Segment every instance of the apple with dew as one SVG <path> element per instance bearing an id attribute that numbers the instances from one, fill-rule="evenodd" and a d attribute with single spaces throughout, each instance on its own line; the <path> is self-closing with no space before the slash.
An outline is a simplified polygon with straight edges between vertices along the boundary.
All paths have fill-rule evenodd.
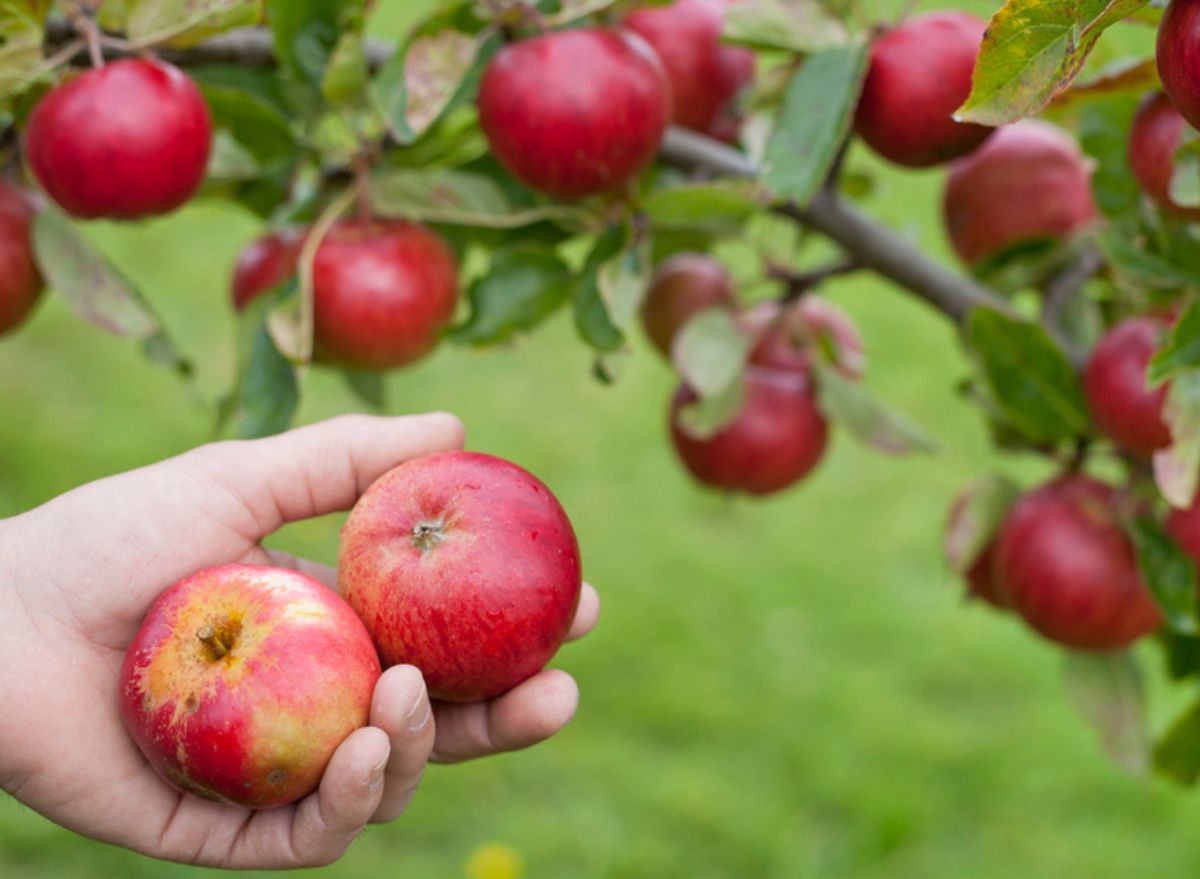
<path id="1" fill-rule="evenodd" d="M 698 398 L 686 385 L 680 387 L 672 401 L 670 425 L 675 448 L 688 471 L 701 483 L 715 488 L 758 495 L 770 494 L 791 486 L 809 474 L 822 458 L 828 440 L 828 425 L 818 406 L 811 377 L 804 373 L 752 367 L 745 372 L 745 395 L 742 407 L 734 419 L 711 437 L 701 439 L 688 434 L 680 421 L 681 410 Z"/>
<path id="2" fill-rule="evenodd" d="M 755 341 L 749 357 L 750 362 L 756 365 L 808 373 L 815 359 L 827 358 L 842 375 L 853 380 L 861 379 L 867 365 L 862 336 L 848 314 L 828 300 L 812 294 L 807 294 L 795 302 L 784 305 L 774 301 L 760 303 L 743 316 L 742 325 Z"/>
<path id="3" fill-rule="evenodd" d="M 973 151 L 993 133 L 992 127 L 958 122 L 952 116 L 970 95 L 974 67 L 987 24 L 973 15 L 956 11 L 938 11 L 915 17 L 884 31 L 872 44 L 868 70 L 856 110 L 855 130 L 876 153 L 893 162 L 906 167 L 925 167 L 940 164 Z"/>
<path id="4" fill-rule="evenodd" d="M 496 158 L 513 175 L 531 187 L 563 200 L 573 199 L 619 188 L 634 179 L 654 159 L 671 116 L 670 88 L 661 62 L 644 40 L 629 31 L 583 28 L 549 33 L 506 46 L 493 57 L 484 70 L 477 101 L 481 127 Z"/>
<path id="5" fill-rule="evenodd" d="M 300 254 L 308 229 L 288 228 L 272 231 L 250 242 L 239 254 L 232 277 L 231 289 L 234 306 L 239 311 L 244 310 L 254 298 L 279 286 L 296 274 Z"/>
<path id="6" fill-rule="evenodd" d="M 643 327 L 648 336 L 661 353 L 669 357 L 672 343 L 677 333 L 688 320 L 701 311 L 715 307 L 735 311 L 734 285 L 730 274 L 722 264 L 706 254 L 685 252 L 673 255 L 659 264 L 651 280 L 641 311 Z"/>
<path id="7" fill-rule="evenodd" d="M 573 619 L 581 591 L 581 561 L 575 534 L 563 508 L 545 485 L 521 467 L 500 458 L 472 452 L 447 452 L 420 457 L 403 463 L 377 480 L 358 501 L 343 529 L 338 564 L 339 590 L 365 623 L 386 665 L 409 663 L 421 669 L 432 697 L 452 701 L 483 700 L 504 693 L 542 669 L 561 645 Z"/>
<path id="8" fill-rule="evenodd" d="M 1163 89 L 1176 109 L 1190 125 L 1200 129 L 1200 2 L 1196 0 L 1172 0 L 1167 5 L 1159 25 L 1156 47 L 1156 64 Z"/>
<path id="9" fill-rule="evenodd" d="M 1170 323 L 1164 318 L 1151 314 L 1124 319 L 1109 329 L 1092 351 L 1083 371 L 1083 387 L 1092 418 L 1105 434 L 1126 451 L 1147 457 L 1171 444 L 1172 434 L 1163 417 L 1163 409 L 1169 383 L 1148 387 L 1147 372 L 1150 361 L 1164 340 Z"/>
<path id="10" fill-rule="evenodd" d="M 456 308 L 458 284 L 456 259 L 447 244 L 435 233 L 418 224 L 388 220 L 346 220 L 334 225 L 318 246 L 313 263 L 314 357 L 321 362 L 361 369 L 385 369 L 403 366 L 418 360 L 435 347 L 441 330 L 452 320 Z"/>
<path id="11" fill-rule="evenodd" d="M 1090 186 L 1091 166 L 1074 141 L 1061 129 L 1038 120 L 1026 120 L 1001 128 L 976 151 L 953 164 L 945 188 L 943 209 L 946 226 L 953 249 L 966 263 L 973 264 L 1019 244 L 1064 238 L 1095 220 L 1097 213 Z"/>
<path id="12" fill-rule="evenodd" d="M 172 585 L 154 602 L 128 650 L 120 674 L 120 708 L 127 730 L 152 766 L 175 787 L 201 797 L 256 808 L 284 806 L 314 791 L 334 751 L 349 734 L 367 723 L 372 694 L 381 672 L 378 656 L 361 621 L 336 593 L 311 578 L 290 570 L 234 564 L 203 570 Z"/>
<path id="13" fill-rule="evenodd" d="M 994 552 L 993 575 L 1009 598 L 1012 606 L 1034 630 L 1050 640 L 1075 649 L 1118 650 L 1155 630 L 1160 622 L 1160 613 L 1141 578 L 1133 546 L 1117 518 L 1114 488 L 1084 474 L 1061 477 L 1021 496 L 1009 512 L 1001 528 Z"/>
<path id="14" fill-rule="evenodd" d="M 20 325 L 33 310 L 43 292 L 44 282 L 34 258 L 31 236 L 31 225 L 36 211 L 28 193 L 12 183 L 0 181 L 0 335 L 8 332 Z"/>
<path id="15" fill-rule="evenodd" d="M 1175 156 L 1188 126 L 1164 93 L 1148 94 L 1139 107 L 1131 128 L 1128 150 L 1129 166 L 1140 187 L 1152 200 L 1169 213 L 1192 220 L 1200 220 L 1200 207 L 1179 205 L 1170 195 L 1171 181 L 1175 171 Z"/>
<path id="16" fill-rule="evenodd" d="M 212 145 L 212 122 L 209 110 L 197 85 L 175 66 L 156 60 L 137 58 L 116 61 L 75 76 L 48 92 L 33 109 L 25 133 L 25 149 L 32 171 L 50 196 L 68 213 L 82 219 L 98 218 L 131 219 L 168 213 L 192 198 L 203 181 Z"/>
<path id="17" fill-rule="evenodd" d="M 716 129 L 727 136 L 729 122 L 736 119 L 733 104 L 738 94 L 754 75 L 754 55 L 749 50 L 719 42 L 729 0 L 679 0 L 667 5 L 633 10 L 625 17 L 621 26 L 636 33 L 648 43 L 661 60 L 670 84 L 673 101 L 672 120 L 678 125 L 704 133 L 712 133 Z"/>

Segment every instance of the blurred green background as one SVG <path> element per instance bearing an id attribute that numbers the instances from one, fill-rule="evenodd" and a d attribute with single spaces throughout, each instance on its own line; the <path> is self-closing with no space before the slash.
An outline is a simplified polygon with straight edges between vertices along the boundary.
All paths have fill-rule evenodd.
<path id="1" fill-rule="evenodd" d="M 515 459 L 545 479 L 572 514 L 584 551 L 586 575 L 600 588 L 606 607 L 598 631 L 557 658 L 579 680 L 584 698 L 576 720 L 556 739 L 531 751 L 458 767 L 432 767 L 410 812 L 388 828 L 372 828 L 326 876 L 555 877 L 1118 877 L 1192 868 L 1200 859 L 1200 799 L 1158 781 L 1127 778 L 1111 768 L 1062 696 L 1060 655 L 1011 622 L 965 601 L 942 565 L 938 544 L 943 514 L 957 487 L 989 465 L 1030 477 L 1029 463 L 994 460 L 978 416 L 952 389 L 968 368 L 951 327 L 938 315 L 878 279 L 854 276 L 827 291 L 861 323 L 872 361 L 867 383 L 879 396 L 931 427 L 943 445 L 938 457 L 888 460 L 837 435 L 824 466 L 800 488 L 764 502 L 726 501 L 691 484 L 673 457 L 664 427 L 672 376 L 639 336 L 633 361 L 616 388 L 598 385 L 566 315 L 507 349 L 483 352 L 444 348 L 425 363 L 389 377 L 390 412 L 452 409 L 467 421 L 470 447 Z M 129 345 L 84 325 L 51 296 L 25 330 L 0 345 L 0 515 L 15 514 L 89 480 L 173 455 L 209 439 L 211 412 Z M 234 321 L 227 303 L 227 277 L 238 249 L 258 228 L 255 219 L 217 202 L 199 202 L 171 218 L 141 225 L 95 226 L 96 240 L 151 295 L 200 367 L 200 391 L 211 400 L 229 381 Z M 4 797 L 0 802 L 0 877 L 166 877 L 197 873 L 77 838 Z M 937 214 L 940 173 L 892 173 L 857 152 L 852 161 L 880 173 L 870 209 L 946 260 Z M 341 519 L 333 517 L 290 528 L 275 544 L 332 562 Z M 336 376 L 310 374 L 301 419 L 307 422 L 357 408 Z M 381 3 L 374 27 L 394 34 L 430 0 Z M 1154 692 L 1154 718 L 1160 726 L 1177 694 Z"/>

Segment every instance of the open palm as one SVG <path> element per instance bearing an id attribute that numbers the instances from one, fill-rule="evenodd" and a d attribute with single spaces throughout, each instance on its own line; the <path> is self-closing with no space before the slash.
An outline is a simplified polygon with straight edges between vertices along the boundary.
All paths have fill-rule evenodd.
<path id="1" fill-rule="evenodd" d="M 222 867 L 263 868 L 320 865 L 338 858 L 368 822 L 390 821 L 405 810 L 430 759 L 450 762 L 523 747 L 552 735 L 572 717 L 579 697 L 573 680 L 562 671 L 546 670 L 505 695 L 484 704 L 430 703 L 418 670 L 403 665 L 385 671 L 373 695 L 369 725 L 349 736 L 332 757 L 318 791 L 290 807 L 257 812 L 179 793 L 160 779 L 130 740 L 119 717 L 117 681 L 123 655 L 150 604 L 169 584 L 204 567 L 233 562 L 286 565 L 335 585 L 331 568 L 266 550 L 260 542 L 286 523 L 349 508 L 376 477 L 409 457 L 463 446 L 462 427 L 451 415 L 398 418 L 343 417 L 265 440 L 213 444 L 148 467 L 86 485 L 0 526 L 0 786 L 42 814 L 81 833 L 162 858 Z M 599 609 L 595 591 L 586 586 L 570 637 L 579 637 L 593 626 Z"/>

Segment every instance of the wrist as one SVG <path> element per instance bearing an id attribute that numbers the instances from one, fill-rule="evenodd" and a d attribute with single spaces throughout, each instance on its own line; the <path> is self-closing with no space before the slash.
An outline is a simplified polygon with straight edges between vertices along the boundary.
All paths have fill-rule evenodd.
<path id="1" fill-rule="evenodd" d="M 15 648 L 17 632 L 28 624 L 28 613 L 18 594 L 18 582 L 14 568 L 14 519 L 0 519 L 0 705 L 7 706 L 3 714 L 11 719 L 21 714 L 13 679 L 2 670 L 22 668 L 18 658 L 7 654 Z M 16 751 L 11 724 L 5 722 L 5 717 L 0 715 L 0 789 L 15 795 L 24 782 L 23 775 L 16 763 Z"/>

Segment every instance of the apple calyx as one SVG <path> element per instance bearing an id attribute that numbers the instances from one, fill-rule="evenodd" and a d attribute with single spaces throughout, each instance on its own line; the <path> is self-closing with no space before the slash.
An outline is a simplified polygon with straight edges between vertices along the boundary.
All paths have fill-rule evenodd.
<path id="1" fill-rule="evenodd" d="M 411 534 L 411 542 L 424 553 L 428 553 L 446 540 L 445 527 L 445 522 L 441 520 L 419 522 L 412 527 Z"/>

